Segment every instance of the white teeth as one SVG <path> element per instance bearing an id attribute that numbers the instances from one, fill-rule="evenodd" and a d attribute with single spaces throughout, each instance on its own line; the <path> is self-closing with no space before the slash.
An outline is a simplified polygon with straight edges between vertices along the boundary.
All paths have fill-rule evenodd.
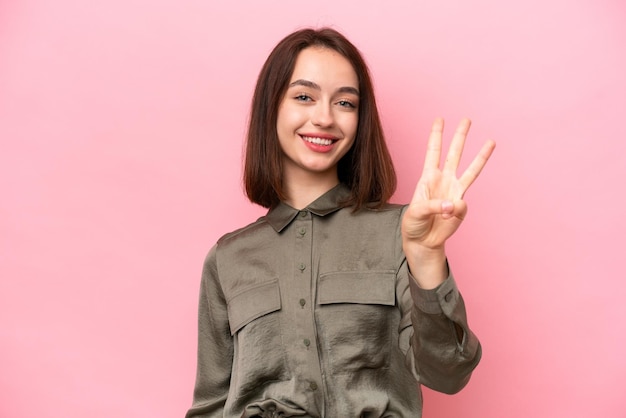
<path id="1" fill-rule="evenodd" d="M 334 142 L 332 140 L 328 139 L 313 137 L 303 137 L 305 136 L 301 137 L 308 142 L 319 145 L 330 145 Z"/>

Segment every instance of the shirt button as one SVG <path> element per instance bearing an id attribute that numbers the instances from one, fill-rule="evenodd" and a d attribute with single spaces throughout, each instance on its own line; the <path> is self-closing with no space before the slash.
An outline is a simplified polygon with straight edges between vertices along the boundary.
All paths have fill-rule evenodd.
<path id="1" fill-rule="evenodd" d="M 315 382 L 311 382 L 309 386 L 311 390 L 315 391 L 316 389 L 317 391 L 318 387 L 316 383 Z"/>
<path id="2" fill-rule="evenodd" d="M 300 263 L 298 267 L 300 271 L 304 271 L 306 267 L 304 263 Z"/>
<path id="3" fill-rule="evenodd" d="M 303 343 L 306 347 L 309 347 L 310 345 L 310 341 L 309 339 L 305 339 L 304 338 Z"/>
<path id="4" fill-rule="evenodd" d="M 307 212 L 305 211 L 300 211 L 300 216 L 301 218 L 305 218 L 307 216 Z"/>
<path id="5" fill-rule="evenodd" d="M 447 293 L 444 298 L 446 302 L 450 302 L 452 300 L 453 296 L 453 291 L 451 291 Z"/>
<path id="6" fill-rule="evenodd" d="M 301 227 L 298 229 L 298 233 L 300 236 L 304 236 L 306 233 L 306 229 L 305 227 Z"/>
<path id="7" fill-rule="evenodd" d="M 306 303 L 306 300 L 302 298 L 302 299 L 299 300 L 299 303 L 301 307 L 304 307 Z"/>

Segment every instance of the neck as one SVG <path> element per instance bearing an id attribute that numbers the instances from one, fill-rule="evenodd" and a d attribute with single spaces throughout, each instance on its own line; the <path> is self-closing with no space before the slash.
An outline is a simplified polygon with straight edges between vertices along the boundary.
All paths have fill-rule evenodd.
<path id="1" fill-rule="evenodd" d="M 285 175 L 284 185 L 287 196 L 286 203 L 296 209 L 303 209 L 322 195 L 339 184 L 338 177 L 336 171 L 325 174 L 316 173 L 315 175 L 304 175 L 299 176 L 289 175 Z"/>

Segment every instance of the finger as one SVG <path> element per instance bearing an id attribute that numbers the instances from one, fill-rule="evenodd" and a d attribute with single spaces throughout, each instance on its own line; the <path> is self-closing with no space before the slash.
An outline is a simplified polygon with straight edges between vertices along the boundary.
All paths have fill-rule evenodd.
<path id="1" fill-rule="evenodd" d="M 442 216 L 444 219 L 455 218 L 463 220 L 467 213 L 467 203 L 463 200 L 456 200 L 450 205 L 452 209 L 445 210 L 442 212 Z M 441 209 L 446 209 L 443 205 Z"/>
<path id="2" fill-rule="evenodd" d="M 430 196 L 429 195 L 429 190 L 426 184 L 425 184 L 421 181 L 419 181 L 415 189 L 411 202 L 411 204 L 415 204 L 416 202 L 420 202 L 429 200 Z"/>
<path id="3" fill-rule="evenodd" d="M 459 124 L 452 140 L 446 159 L 444 167 L 444 172 L 455 173 L 459 165 L 463 151 L 466 137 L 471 125 L 471 121 L 465 117 Z"/>
<path id="4" fill-rule="evenodd" d="M 417 219 L 423 219 L 428 218 L 434 215 L 441 215 L 444 219 L 448 219 L 454 217 L 461 219 L 465 217 L 467 210 L 467 206 L 465 201 L 459 199 L 454 201 L 443 199 L 432 199 L 412 203 L 410 209 L 410 214 Z"/>
<path id="5" fill-rule="evenodd" d="M 422 200 L 417 202 L 413 202 L 410 206 L 410 215 L 417 220 L 423 220 L 434 215 L 451 214 L 454 210 L 454 205 L 450 200 L 433 199 L 429 200 Z"/>
<path id="6" fill-rule="evenodd" d="M 441 156 L 442 138 L 444 123 L 443 118 L 436 118 L 432 126 L 430 135 L 428 140 L 423 171 L 425 171 L 438 168 Z"/>
<path id="7" fill-rule="evenodd" d="M 492 154 L 496 145 L 494 141 L 487 141 L 462 175 L 459 180 L 459 181 L 462 186 L 464 194 L 474 181 L 476 180 Z"/>

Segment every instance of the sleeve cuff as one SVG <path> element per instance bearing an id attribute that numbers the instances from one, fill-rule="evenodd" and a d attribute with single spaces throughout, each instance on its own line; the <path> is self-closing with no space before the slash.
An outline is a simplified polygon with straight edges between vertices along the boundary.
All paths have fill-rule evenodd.
<path id="1" fill-rule="evenodd" d="M 457 304 L 460 296 L 457 286 L 452 273 L 437 287 L 433 289 L 422 289 L 417 283 L 409 270 L 409 279 L 411 295 L 415 305 L 423 312 L 429 314 L 444 314 L 449 317 Z"/>

